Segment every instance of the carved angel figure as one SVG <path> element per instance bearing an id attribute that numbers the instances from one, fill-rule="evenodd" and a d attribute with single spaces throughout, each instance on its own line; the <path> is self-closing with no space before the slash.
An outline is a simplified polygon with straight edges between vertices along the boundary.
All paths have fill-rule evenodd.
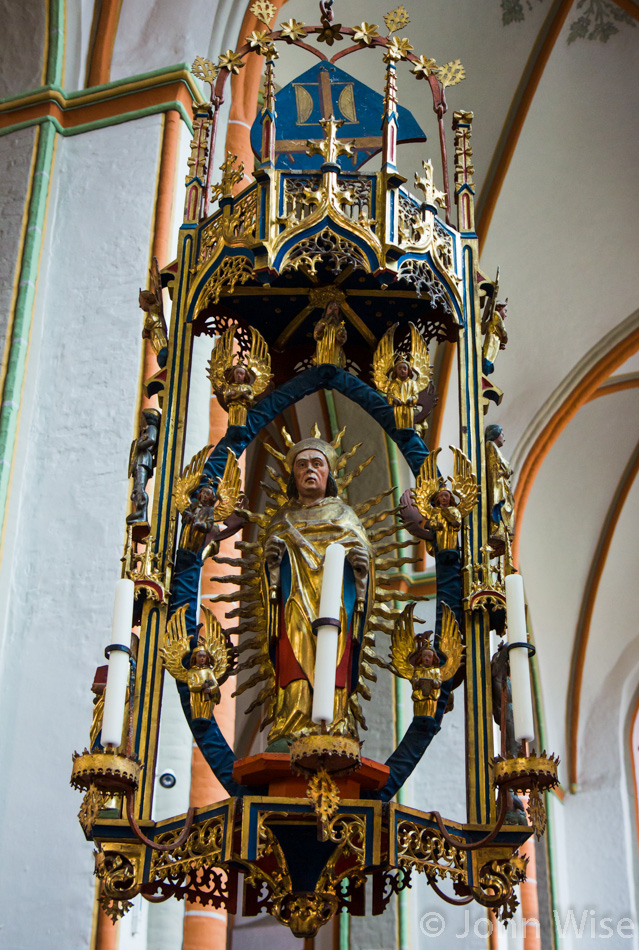
<path id="1" fill-rule="evenodd" d="M 149 340 L 152 348 L 156 355 L 158 365 L 162 368 L 166 365 L 168 350 L 167 328 L 163 310 L 161 279 L 157 258 L 153 257 L 150 273 L 150 290 L 139 290 L 139 305 L 145 314 L 143 327 L 142 338 Z"/>
<path id="2" fill-rule="evenodd" d="M 508 310 L 508 300 L 494 302 L 494 298 L 486 304 L 486 312 L 482 320 L 481 330 L 485 334 L 482 352 L 482 370 L 485 375 L 491 375 L 494 371 L 494 364 L 500 350 L 505 349 L 508 341 L 508 335 L 504 323 Z M 495 287 L 495 295 L 498 287 L 496 282 Z"/>
<path id="3" fill-rule="evenodd" d="M 446 660 L 442 662 L 428 633 L 415 635 L 413 619 L 414 604 L 410 603 L 405 607 L 392 632 L 391 649 L 391 670 L 397 675 L 410 681 L 413 688 L 412 695 L 415 716 L 434 716 L 439 698 L 442 684 L 452 678 L 459 668 L 462 657 L 462 643 L 458 624 L 453 612 L 446 604 L 441 605 L 443 609 L 439 650 Z"/>
<path id="4" fill-rule="evenodd" d="M 426 458 L 418 475 L 414 492 L 416 506 L 426 521 L 424 525 L 434 533 L 434 543 L 427 541 L 427 550 L 436 555 L 444 551 L 457 550 L 457 537 L 463 519 L 471 512 L 477 501 L 478 493 L 477 479 L 472 471 L 470 462 L 460 450 L 451 446 L 454 456 L 454 476 L 450 480 L 451 488 L 446 489 L 446 481 L 437 471 L 437 457 L 442 449 L 437 449 Z"/>
<path id="5" fill-rule="evenodd" d="M 191 715 L 193 719 L 211 720 L 213 708 L 220 700 L 220 687 L 232 672 L 233 656 L 229 649 L 229 642 L 217 619 L 209 609 L 203 607 L 204 621 L 204 634 L 199 636 L 197 645 L 192 652 L 188 669 L 183 665 L 183 661 L 191 649 L 191 642 L 188 634 L 186 620 L 187 604 L 180 608 L 172 617 L 168 624 L 165 636 L 165 645 L 160 651 L 166 669 L 177 680 L 188 685 L 190 696 Z"/>
<path id="6" fill-rule="evenodd" d="M 425 341 L 414 324 L 410 323 L 411 333 L 410 355 L 394 349 L 394 338 L 397 322 L 384 335 L 376 350 L 373 363 L 373 379 L 375 387 L 382 393 L 393 408 L 397 428 L 414 428 L 414 420 L 419 394 L 430 384 L 433 374 Z"/>
<path id="7" fill-rule="evenodd" d="M 229 425 L 245 426 L 248 410 L 264 392 L 272 379 L 270 355 L 265 341 L 257 329 L 251 328 L 251 346 L 246 362 L 239 358 L 235 362 L 234 339 L 238 324 L 233 324 L 222 334 L 212 351 L 208 369 L 208 373 L 214 391 L 223 406 L 229 412 Z"/>
<path id="8" fill-rule="evenodd" d="M 212 479 L 200 485 L 205 462 L 212 447 L 207 446 L 195 455 L 176 483 L 176 506 L 181 514 L 184 525 L 180 540 L 180 547 L 192 551 L 199 551 L 208 536 L 215 528 L 215 524 L 229 519 L 238 503 L 241 490 L 241 474 L 237 460 L 232 450 L 227 450 L 227 460 L 224 472 L 217 485 L 217 490 Z M 222 536 L 218 531 L 215 541 L 219 541 Z M 193 498 L 190 496 L 200 486 Z M 242 522 L 238 520 L 235 531 Z"/>

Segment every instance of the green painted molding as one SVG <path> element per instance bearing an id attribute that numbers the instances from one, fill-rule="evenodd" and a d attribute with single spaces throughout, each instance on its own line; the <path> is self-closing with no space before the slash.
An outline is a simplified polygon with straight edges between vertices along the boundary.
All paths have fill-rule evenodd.
<path id="1" fill-rule="evenodd" d="M 134 84 L 144 83 L 153 87 L 165 85 L 177 79 L 181 80 L 189 89 L 194 98 L 199 102 L 205 101 L 200 87 L 192 73 L 189 64 L 179 63 L 170 66 L 135 75 L 84 89 L 66 92 L 59 82 L 48 82 L 44 85 L 17 95 L 0 98 L 0 106 L 13 106 L 18 108 L 28 99 L 51 92 L 56 92 L 63 96 L 66 101 L 71 102 L 78 99 L 86 99 L 100 93 L 113 92 L 114 96 L 105 96 L 104 101 L 121 96 L 124 88 Z"/>
<path id="2" fill-rule="evenodd" d="M 9 352 L 0 409 L 0 531 L 4 528 L 10 477 L 13 463 L 20 406 L 27 359 L 39 263 L 56 139 L 56 133 L 52 123 L 45 123 L 37 130 L 36 154 L 26 226 L 25 239 L 20 264 L 18 288 L 9 343 Z"/>
<path id="3" fill-rule="evenodd" d="M 47 4 L 47 18 L 48 22 L 46 80 L 47 84 L 55 85 L 61 83 L 64 63 L 65 27 L 65 0 L 50 0 Z"/>
<path id="4" fill-rule="evenodd" d="M 170 111 L 177 111 L 192 135 L 193 133 L 192 121 L 180 101 L 169 101 L 157 105 L 129 112 L 101 120 L 98 120 L 68 129 L 64 128 L 54 116 L 41 116 L 36 119 L 22 122 L 0 130 L 0 137 L 20 130 L 38 125 L 50 124 L 55 130 L 57 134 L 67 137 L 122 124 L 152 115 L 158 115 Z"/>

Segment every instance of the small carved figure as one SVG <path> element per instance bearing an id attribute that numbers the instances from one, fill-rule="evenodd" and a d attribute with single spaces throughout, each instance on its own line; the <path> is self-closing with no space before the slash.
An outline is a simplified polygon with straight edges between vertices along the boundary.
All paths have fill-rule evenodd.
<path id="1" fill-rule="evenodd" d="M 515 738 L 513 711 L 508 656 L 503 641 L 491 659 L 491 670 L 493 717 L 501 732 L 501 753 L 504 758 L 520 756 L 520 745 Z M 509 799 L 506 823 L 511 824 L 527 824 L 525 809 L 521 799 L 508 789 L 507 794 Z"/>
<path id="2" fill-rule="evenodd" d="M 343 368 L 346 364 L 346 359 L 343 348 L 347 340 L 347 334 L 344 321 L 340 319 L 340 307 L 338 301 L 332 301 L 328 304 L 322 317 L 315 325 L 313 335 L 317 345 L 313 359 L 314 365 L 331 364 Z"/>
<path id="3" fill-rule="evenodd" d="M 489 542 L 495 553 L 501 555 L 509 548 L 514 536 L 514 500 L 510 483 L 513 473 L 510 463 L 505 459 L 500 450 L 506 440 L 502 427 L 494 423 L 485 429 L 485 448 L 488 510 L 490 522 L 489 527 Z"/>
<path id="4" fill-rule="evenodd" d="M 222 406 L 229 412 L 229 425 L 245 426 L 248 411 L 267 388 L 272 378 L 270 357 L 266 343 L 260 333 L 251 327 L 251 347 L 246 363 L 240 357 L 235 363 L 234 342 L 237 324 L 232 324 L 222 335 L 212 351 L 208 369 L 208 373 L 213 388 Z"/>
<path id="5" fill-rule="evenodd" d="M 139 305 L 145 314 L 143 327 L 142 338 L 149 340 L 156 355 L 158 364 L 162 369 L 166 365 L 168 349 L 167 327 L 163 312 L 163 306 L 161 280 L 157 258 L 154 257 L 150 271 L 150 278 L 151 290 L 139 290 Z"/>
<path id="6" fill-rule="evenodd" d="M 205 543 L 208 536 L 214 531 L 213 546 L 217 549 L 217 542 L 235 532 L 243 523 L 240 518 L 236 518 L 231 526 L 231 517 L 239 501 L 241 488 L 241 474 L 237 460 L 233 452 L 227 450 L 227 460 L 224 472 L 216 487 L 212 479 L 200 485 L 203 471 L 211 446 L 207 446 L 195 455 L 176 483 L 176 505 L 182 516 L 183 528 L 180 540 L 180 548 L 198 552 Z M 214 523 L 225 520 L 230 531 L 220 534 Z M 198 488 L 195 498 L 191 499 L 191 495 Z M 212 550 L 208 553 L 216 553 Z"/>
<path id="7" fill-rule="evenodd" d="M 490 301 L 486 304 L 487 312 L 482 321 L 481 330 L 485 334 L 482 352 L 482 367 L 484 375 L 491 375 L 494 371 L 494 364 L 499 351 L 506 348 L 508 337 L 504 324 L 508 309 L 508 297 L 506 300 L 494 302 Z"/>
<path id="8" fill-rule="evenodd" d="M 210 481 L 199 489 L 195 499 L 191 502 L 189 506 L 182 514 L 183 523 L 193 525 L 194 530 L 208 534 L 212 529 L 214 522 L 214 507 L 216 499 L 215 490 L 212 481 Z"/>
<path id="9" fill-rule="evenodd" d="M 458 534 L 462 521 L 472 510 L 476 503 L 478 494 L 477 481 L 472 471 L 470 462 L 460 450 L 451 446 L 454 456 L 454 477 L 450 479 L 451 489 L 446 488 L 446 480 L 437 472 L 437 458 L 441 449 L 438 449 L 429 455 L 423 464 L 417 479 L 414 494 L 416 506 L 426 521 L 424 526 L 434 534 L 434 544 L 427 538 L 427 549 L 436 556 L 445 551 L 456 550 Z"/>
<path id="10" fill-rule="evenodd" d="M 439 650 L 446 658 L 443 663 L 433 645 L 432 631 L 414 635 L 413 612 L 415 605 L 411 603 L 406 606 L 392 632 L 391 651 L 391 670 L 397 675 L 410 681 L 412 686 L 412 698 L 416 716 L 434 716 L 441 691 L 442 684 L 452 678 L 459 668 L 462 657 L 462 646 L 458 623 L 453 612 L 446 604 L 442 605 L 442 620 Z"/>
<path id="11" fill-rule="evenodd" d="M 188 685 L 192 719 L 211 720 L 213 708 L 220 700 L 220 687 L 232 672 L 234 653 L 218 620 L 207 608 L 203 607 L 205 633 L 199 636 L 198 642 L 192 653 L 188 671 L 182 664 L 191 647 L 186 624 L 187 605 L 183 605 L 172 617 L 168 623 L 165 638 L 165 645 L 160 651 L 164 663 L 168 671 L 175 679 Z"/>
<path id="12" fill-rule="evenodd" d="M 375 387 L 382 393 L 393 408 L 396 428 L 414 428 L 415 413 L 419 402 L 419 394 L 431 383 L 432 373 L 426 344 L 415 325 L 411 323 L 411 349 L 410 354 L 395 350 L 394 335 L 398 324 L 394 324 L 386 333 L 378 345 L 373 362 L 373 378 Z M 424 421 L 422 429 L 427 427 Z"/>
<path id="13" fill-rule="evenodd" d="M 160 411 L 153 409 L 147 409 L 142 412 L 145 422 L 137 439 L 132 442 L 130 453 L 128 475 L 133 478 L 133 490 L 130 497 L 137 508 L 126 517 L 127 525 L 148 523 L 148 496 L 145 489 L 155 467 L 160 420 Z"/>

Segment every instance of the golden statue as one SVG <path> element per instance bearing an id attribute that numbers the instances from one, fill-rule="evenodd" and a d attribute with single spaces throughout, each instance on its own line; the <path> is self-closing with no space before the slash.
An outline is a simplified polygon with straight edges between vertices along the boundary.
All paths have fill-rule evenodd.
<path id="1" fill-rule="evenodd" d="M 239 465 L 233 452 L 229 448 L 224 472 L 215 489 L 213 480 L 209 479 L 204 485 L 200 484 L 205 463 L 212 447 L 208 445 L 195 455 L 176 483 L 175 495 L 177 509 L 181 513 L 184 527 L 180 539 L 180 547 L 192 551 L 199 551 L 206 538 L 214 529 L 214 524 L 225 520 L 232 514 L 239 500 L 241 489 L 241 475 Z M 200 486 L 194 498 L 190 495 Z M 208 556 L 206 548 L 203 557 Z"/>
<path id="2" fill-rule="evenodd" d="M 376 629 L 390 633 L 399 611 L 388 604 L 388 591 L 380 586 L 391 581 L 389 570 L 414 559 L 387 556 L 399 546 L 398 539 L 387 539 L 401 529 L 401 523 L 369 531 L 372 526 L 392 514 L 392 509 L 361 519 L 385 494 L 352 509 L 339 495 L 372 459 L 367 459 L 348 474 L 343 470 L 360 445 L 337 457 L 343 431 L 330 443 L 321 439 L 316 424 L 310 437 L 295 444 L 284 429 L 285 453 L 265 444 L 282 468 L 282 475 L 267 467 L 278 488 L 265 487 L 273 501 L 262 514 L 245 511 L 241 515 L 260 526 L 255 542 L 239 542 L 244 569 L 239 593 L 222 594 L 216 599 L 229 602 L 240 600 L 239 651 L 256 650 L 237 670 L 254 669 L 254 673 L 237 688 L 236 695 L 262 682 L 263 687 L 246 712 L 265 702 L 266 708 L 263 726 L 270 724 L 269 751 L 285 751 L 292 739 L 323 734 L 323 728 L 311 720 L 316 641 L 312 625 L 318 614 L 325 556 L 328 545 L 337 541 L 347 548 L 337 658 L 333 722 L 326 727 L 329 736 L 357 740 L 357 723 L 366 726 L 357 695 L 371 697 L 364 679 L 376 679 L 369 662 L 375 662 L 374 639 Z M 250 631 L 253 637 L 244 644 L 242 634 Z"/>
<path id="3" fill-rule="evenodd" d="M 234 342 L 238 324 L 233 324 L 222 334 L 212 351 L 208 369 L 208 373 L 214 391 L 222 405 L 229 413 L 229 425 L 246 426 L 247 412 L 264 392 L 272 379 L 270 357 L 266 343 L 261 334 L 255 329 L 251 327 L 251 347 L 245 363 L 240 356 L 235 361 Z"/>
<path id="4" fill-rule="evenodd" d="M 317 345 L 313 360 L 314 365 L 331 364 L 344 369 L 346 363 L 346 359 L 343 349 L 347 339 L 347 334 L 344 321 L 339 319 L 340 307 L 338 301 L 332 301 L 328 304 L 322 317 L 315 325 L 313 335 Z"/>
<path id="5" fill-rule="evenodd" d="M 488 511 L 489 515 L 489 540 L 494 552 L 501 555 L 510 547 L 514 534 L 514 500 L 510 482 L 514 471 L 500 450 L 506 440 L 501 426 L 493 424 L 486 427 L 485 435 L 485 449 Z"/>
<path id="6" fill-rule="evenodd" d="M 494 364 L 500 350 L 505 349 L 508 341 L 508 335 L 504 323 L 508 310 L 508 298 L 504 301 L 499 301 L 497 297 L 499 286 L 499 268 L 493 288 L 493 295 L 486 304 L 481 323 L 481 331 L 484 335 L 484 339 L 482 351 L 482 370 L 485 375 L 491 375 L 494 371 Z"/>
<path id="7" fill-rule="evenodd" d="M 229 642 L 216 617 L 207 608 L 203 607 L 205 633 L 199 636 L 197 645 L 192 652 L 188 670 L 184 667 L 183 661 L 191 649 L 191 643 L 186 624 L 187 604 L 177 610 L 168 623 L 165 638 L 165 645 L 160 651 L 164 664 L 169 672 L 175 679 L 188 685 L 192 718 L 210 720 L 213 712 L 213 708 L 220 700 L 220 687 L 232 671 L 232 654 Z"/>
<path id="8" fill-rule="evenodd" d="M 445 658 L 443 665 L 428 634 L 414 634 L 413 619 L 413 610 L 415 605 L 411 603 L 406 606 L 393 631 L 391 643 L 391 670 L 397 675 L 410 681 L 413 688 L 412 695 L 415 716 L 434 716 L 439 698 L 442 684 L 454 676 L 460 666 L 463 648 L 458 624 L 453 612 L 447 605 L 443 604 L 441 631 L 439 642 L 439 651 Z"/>
<path id="9" fill-rule="evenodd" d="M 410 323 L 411 333 L 411 345 L 409 354 L 395 350 L 394 338 L 397 322 L 386 333 L 381 340 L 375 353 L 373 364 L 373 379 L 375 387 L 382 393 L 393 408 L 396 428 L 414 428 L 414 420 L 419 394 L 430 384 L 433 374 L 425 341 L 414 324 Z"/>
<path id="10" fill-rule="evenodd" d="M 157 258 L 153 257 L 150 272 L 150 290 L 139 290 L 139 306 L 145 313 L 142 336 L 143 339 L 148 339 L 157 358 L 159 366 L 163 368 L 166 364 L 168 348 L 167 328 L 163 310 L 163 305 L 161 280 Z"/>
<path id="11" fill-rule="evenodd" d="M 446 489 L 446 481 L 437 471 L 437 457 L 442 449 L 437 449 L 426 458 L 418 475 L 414 492 L 416 506 L 425 520 L 425 526 L 433 533 L 435 545 L 431 542 L 426 541 L 428 552 L 434 554 L 444 551 L 457 549 L 458 532 L 463 519 L 471 512 L 477 501 L 478 493 L 477 480 L 471 469 L 470 461 L 460 450 L 451 446 L 454 457 L 454 476 L 450 481 L 451 485 L 450 489 Z M 459 499 L 456 504 L 455 495 Z"/>

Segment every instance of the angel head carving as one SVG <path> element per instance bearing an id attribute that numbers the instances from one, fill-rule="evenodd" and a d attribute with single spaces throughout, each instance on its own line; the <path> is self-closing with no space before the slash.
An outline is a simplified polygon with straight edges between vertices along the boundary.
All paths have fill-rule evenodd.
<path id="1" fill-rule="evenodd" d="M 246 425 L 247 412 L 265 391 L 272 379 L 270 355 L 265 341 L 257 329 L 251 328 L 251 346 L 245 361 L 238 353 L 235 346 L 235 335 L 238 328 L 238 324 L 232 324 L 220 337 L 212 351 L 208 367 L 208 374 L 214 391 L 222 405 L 229 413 L 229 425 Z"/>
<path id="2" fill-rule="evenodd" d="M 433 631 L 415 634 L 413 611 L 416 604 L 408 603 L 394 626 L 391 643 L 391 669 L 394 674 L 411 681 L 415 716 L 434 716 L 442 685 L 455 675 L 461 663 L 463 650 L 459 626 L 453 612 L 447 605 L 443 604 L 441 631 L 437 650 Z"/>
<path id="3" fill-rule="evenodd" d="M 220 687 L 232 672 L 235 661 L 235 653 L 219 622 L 210 610 L 203 606 L 204 630 L 191 654 L 188 670 L 183 663 L 191 648 L 191 640 L 187 627 L 186 615 L 188 610 L 188 603 L 177 610 L 168 623 L 163 647 L 160 652 L 166 669 L 177 681 L 188 685 L 190 696 L 191 714 L 193 719 L 211 719 L 214 705 L 220 701 Z"/>
<path id="4" fill-rule="evenodd" d="M 437 459 L 441 449 L 432 452 L 425 460 L 417 478 L 414 492 L 415 504 L 425 520 L 425 527 L 431 531 L 437 552 L 457 549 L 457 536 L 463 518 L 471 512 L 477 502 L 478 492 L 477 480 L 472 470 L 470 462 L 460 450 L 451 446 L 454 457 L 454 474 L 450 480 L 450 489 L 447 485 L 447 480 L 438 472 Z M 430 551 L 435 554 L 435 549 L 427 542 Z"/>
<path id="5" fill-rule="evenodd" d="M 384 395 L 394 411 L 395 423 L 398 428 L 414 428 L 414 420 L 419 401 L 419 394 L 429 386 L 433 374 L 425 341 L 414 324 L 410 323 L 411 335 L 410 351 L 396 350 L 394 340 L 397 322 L 384 335 L 377 348 L 373 362 L 373 379 L 375 387 Z"/>

